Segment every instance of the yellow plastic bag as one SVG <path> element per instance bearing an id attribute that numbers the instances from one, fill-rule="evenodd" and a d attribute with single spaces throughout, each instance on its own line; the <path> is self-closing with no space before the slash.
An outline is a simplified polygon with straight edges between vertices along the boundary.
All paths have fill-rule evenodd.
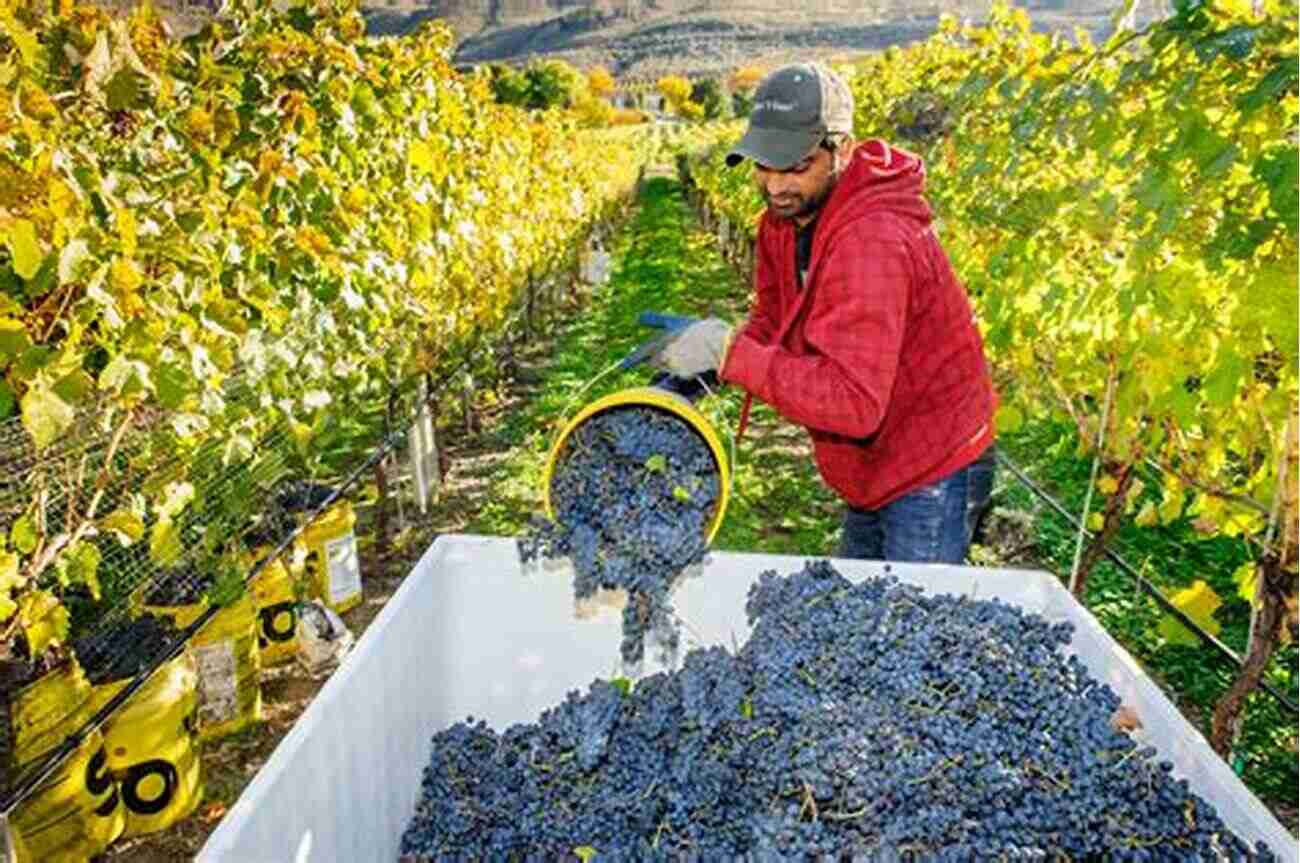
<path id="1" fill-rule="evenodd" d="M 18 837 L 14 845 L 19 863 L 70 863 L 85 860 L 104 851 L 125 830 L 125 816 L 117 788 L 107 768 L 103 734 L 96 730 L 42 785 L 15 810 L 10 823 Z M 16 767 L 28 765 L 55 747 L 92 714 L 92 688 L 77 660 L 71 658 L 60 667 L 18 691 L 11 699 L 10 738 L 13 742 Z"/>
<path id="2" fill-rule="evenodd" d="M 196 660 L 188 645 L 181 654 L 163 665 L 103 726 L 108 767 L 118 782 L 125 811 L 125 838 L 162 830 L 193 812 L 200 800 L 201 769 L 194 726 L 198 704 L 198 673 Z M 105 703 L 130 682 L 125 679 L 94 687 L 94 701 L 97 707 Z"/>
<path id="3" fill-rule="evenodd" d="M 199 693 L 197 722 L 200 739 L 210 739 L 235 732 L 262 720 L 262 701 L 260 685 L 260 655 L 254 597 L 246 590 L 240 599 L 223 608 L 191 638 L 189 643 L 197 664 Z M 179 606 L 143 606 L 142 611 L 171 619 L 179 630 L 189 626 L 209 607 L 206 601 Z"/>
<path id="4" fill-rule="evenodd" d="M 269 667 L 290 661 L 296 656 L 298 648 L 297 624 L 298 618 L 295 579 L 282 560 L 276 559 L 271 561 L 251 582 L 250 587 L 257 612 L 257 631 L 262 667 Z M 260 560 L 274 549 L 266 545 L 254 550 L 252 561 Z"/>
<path id="5" fill-rule="evenodd" d="M 307 550 L 307 565 L 313 596 L 318 597 L 337 613 L 341 614 L 359 604 L 363 599 L 360 568 L 354 531 L 355 514 L 350 502 L 342 501 L 329 508 L 304 529 L 301 539 Z"/>

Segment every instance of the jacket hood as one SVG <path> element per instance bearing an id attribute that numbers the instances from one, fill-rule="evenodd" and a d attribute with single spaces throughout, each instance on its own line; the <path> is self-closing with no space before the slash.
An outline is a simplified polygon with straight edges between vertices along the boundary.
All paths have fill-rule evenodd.
<path id="1" fill-rule="evenodd" d="M 926 226 L 932 221 L 932 210 L 923 197 L 925 181 L 925 170 L 921 157 L 877 139 L 870 139 L 857 144 L 849 163 L 826 204 L 823 221 L 829 223 L 871 211 L 887 211 Z"/>

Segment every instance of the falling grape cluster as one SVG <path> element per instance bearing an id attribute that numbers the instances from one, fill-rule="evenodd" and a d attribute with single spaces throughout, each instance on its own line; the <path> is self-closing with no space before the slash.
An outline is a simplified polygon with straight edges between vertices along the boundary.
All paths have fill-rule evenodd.
<path id="1" fill-rule="evenodd" d="M 1064 650 L 1073 629 L 999 601 L 927 595 L 888 576 L 853 584 L 822 561 L 789 576 L 765 572 L 747 596 L 752 636 L 734 653 L 719 647 L 691 650 L 678 671 L 654 673 L 637 682 L 597 680 L 531 721 L 499 732 L 472 718 L 436 734 L 417 809 L 401 840 L 402 859 L 594 859 L 1111 860 L 1274 860 L 1262 842 L 1251 848 L 1227 830 L 1213 808 L 1173 775 L 1173 765 L 1111 724 L 1120 699 Z"/>
<path id="2" fill-rule="evenodd" d="M 522 561 L 569 556 L 573 564 L 575 598 L 586 599 L 601 590 L 627 590 L 628 600 L 623 611 L 622 659 L 631 666 L 643 660 L 647 634 L 670 656 L 677 648 L 680 636 L 667 598 L 684 569 L 702 560 L 706 550 L 706 531 L 714 515 L 721 489 L 717 464 L 705 441 L 687 422 L 665 410 L 635 405 L 602 411 L 577 427 L 569 436 L 557 461 L 550 488 L 554 521 L 538 518 L 518 543 Z"/>

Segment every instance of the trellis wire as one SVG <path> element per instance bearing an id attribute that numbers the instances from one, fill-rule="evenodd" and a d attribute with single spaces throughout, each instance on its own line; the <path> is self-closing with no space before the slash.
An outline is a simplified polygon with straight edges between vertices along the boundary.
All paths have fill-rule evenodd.
<path id="1" fill-rule="evenodd" d="M 8 789 L 0 788 L 7 795 L 0 798 L 0 824 L 72 755 L 87 737 L 103 724 L 118 708 L 143 687 L 157 670 L 180 653 L 188 642 L 223 607 L 212 603 L 191 624 L 181 630 L 173 642 L 76 730 L 65 737 L 63 741 L 31 765 Z M 381 441 L 365 460 L 357 467 L 294 527 L 271 552 L 253 565 L 245 576 L 245 585 L 249 584 L 268 566 L 286 551 L 316 517 L 330 507 L 366 473 L 402 444 L 406 432 L 392 430 L 394 407 L 405 388 L 418 381 L 422 375 L 417 373 L 391 387 L 382 410 L 385 429 Z M 513 330 L 530 310 L 525 298 L 519 309 L 500 326 L 501 338 L 489 345 L 486 333 L 480 329 L 462 350 L 458 361 L 442 375 L 436 385 L 430 382 L 424 404 L 433 405 L 448 382 L 475 361 L 479 352 L 486 346 L 493 351 L 498 350 L 501 342 L 514 340 Z M 118 618 L 127 613 L 126 604 L 108 610 L 102 619 Z M 107 438 L 99 437 L 84 445 L 80 453 L 103 443 Z M 282 441 L 287 439 L 282 423 L 276 425 L 275 440 Z M 232 478 L 243 466 L 223 473 L 221 482 L 233 482 Z M 225 441 L 213 445 L 214 451 L 223 448 Z M 165 467 L 174 459 L 167 459 L 161 467 Z M 0 425 L 0 435 L 6 430 Z"/>
<path id="2" fill-rule="evenodd" d="M 1134 579 L 1136 585 L 1154 601 L 1162 611 L 1175 619 L 1221 656 L 1231 661 L 1237 668 L 1245 661 L 1240 655 L 1216 636 L 1206 631 L 1183 611 L 1171 602 L 1158 587 L 1154 585 L 1112 548 L 1106 547 L 1104 555 L 1121 570 Z M 1032 480 L 1000 447 L 996 456 L 999 464 L 1005 467 L 1027 488 L 1076 529 L 1086 529 L 1073 514 L 1049 493 Z M 1300 709 L 1295 701 L 1265 681 L 1261 681 L 1260 688 L 1267 692 L 1291 713 L 1300 713 Z"/>

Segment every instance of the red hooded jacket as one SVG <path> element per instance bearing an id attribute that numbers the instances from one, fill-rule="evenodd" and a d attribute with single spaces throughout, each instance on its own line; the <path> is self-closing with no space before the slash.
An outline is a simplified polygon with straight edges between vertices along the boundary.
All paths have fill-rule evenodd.
<path id="1" fill-rule="evenodd" d="M 820 474 L 851 506 L 874 509 L 973 462 L 993 440 L 994 393 L 971 305 L 933 231 L 931 210 L 924 199 L 924 166 L 919 158 L 876 139 L 860 143 L 819 215 L 804 289 L 795 281 L 795 224 L 764 212 L 758 231 L 754 306 L 747 322 L 737 330 L 721 371 L 721 379 L 740 385 L 788 419 L 809 429 Z"/>

